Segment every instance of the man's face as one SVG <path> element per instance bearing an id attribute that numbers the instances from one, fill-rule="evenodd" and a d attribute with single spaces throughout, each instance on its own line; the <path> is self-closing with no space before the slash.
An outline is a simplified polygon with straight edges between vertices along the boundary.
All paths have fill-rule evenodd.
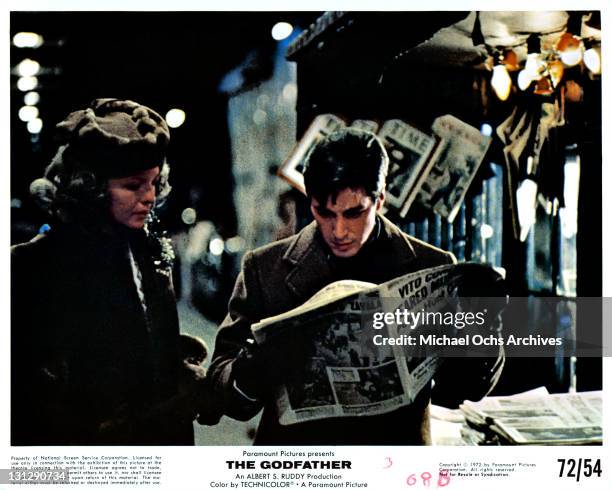
<path id="1" fill-rule="evenodd" d="M 384 200 L 384 194 L 374 202 L 371 197 L 366 194 L 364 188 L 345 188 L 338 193 L 335 204 L 329 196 L 326 203 L 319 203 L 316 198 L 311 197 L 311 210 L 325 241 L 335 256 L 345 258 L 355 256 L 369 237 L 375 225 L 376 213 L 381 207 Z"/>

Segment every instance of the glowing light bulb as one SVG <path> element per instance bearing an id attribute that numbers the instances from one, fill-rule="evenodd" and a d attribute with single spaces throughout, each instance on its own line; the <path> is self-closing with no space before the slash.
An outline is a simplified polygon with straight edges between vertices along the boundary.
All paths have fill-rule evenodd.
<path id="1" fill-rule="evenodd" d="M 601 74 L 601 49 L 598 45 L 585 51 L 583 59 L 585 64 L 590 71 L 595 74 Z"/>
<path id="2" fill-rule="evenodd" d="M 517 79 L 517 83 L 520 90 L 524 91 L 529 87 L 533 80 L 532 76 L 530 75 L 526 69 L 524 69 L 519 72 Z"/>
<path id="3" fill-rule="evenodd" d="M 575 66 L 581 62 L 582 58 L 582 51 L 579 49 L 575 49 L 573 50 L 569 50 L 561 53 L 560 57 L 562 62 L 569 67 Z"/>
<path id="4" fill-rule="evenodd" d="M 498 65 L 493 68 L 493 73 L 491 81 L 491 84 L 496 94 L 500 100 L 505 101 L 509 96 L 512 83 L 511 79 L 505 66 L 503 65 Z"/>
<path id="5" fill-rule="evenodd" d="M 524 70 L 531 79 L 532 81 L 541 75 L 542 67 L 542 62 L 540 59 L 540 55 L 536 53 L 528 54 Z"/>
<path id="6" fill-rule="evenodd" d="M 571 34 L 571 33 L 566 32 L 558 39 L 556 46 L 557 51 L 559 51 L 561 60 L 566 66 L 576 66 L 582 59 L 583 44 L 580 38 Z"/>

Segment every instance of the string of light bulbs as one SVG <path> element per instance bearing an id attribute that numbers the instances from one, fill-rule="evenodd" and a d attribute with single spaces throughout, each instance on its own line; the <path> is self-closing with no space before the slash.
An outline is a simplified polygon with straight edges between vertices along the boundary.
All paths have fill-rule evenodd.
<path id="1" fill-rule="evenodd" d="M 568 69 L 582 65 L 589 71 L 591 77 L 597 77 L 601 75 L 601 41 L 594 38 L 583 38 L 565 31 L 551 47 L 542 49 L 538 34 L 532 34 L 527 41 L 527 55 L 525 61 L 521 62 L 514 48 L 505 48 L 496 52 L 488 59 L 487 65 L 492 70 L 491 85 L 498 98 L 503 101 L 507 100 L 510 94 L 514 83 L 522 91 L 529 91 L 538 95 L 551 95 L 559 85 Z M 516 82 L 512 81 L 515 74 Z"/>

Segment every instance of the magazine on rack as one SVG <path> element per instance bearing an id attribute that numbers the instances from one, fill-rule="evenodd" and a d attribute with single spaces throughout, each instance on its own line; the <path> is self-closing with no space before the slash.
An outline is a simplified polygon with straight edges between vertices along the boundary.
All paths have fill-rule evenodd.
<path id="1" fill-rule="evenodd" d="M 304 179 L 303 175 L 305 159 L 316 143 L 335 131 L 346 126 L 345 122 L 340 118 L 332 114 L 322 114 L 315 118 L 301 139 L 295 146 L 293 150 L 287 159 L 279 169 L 278 175 L 301 192 L 305 193 Z M 366 123 L 361 129 L 371 129 L 370 125 Z"/>
<path id="2" fill-rule="evenodd" d="M 447 312 L 454 307 L 462 282 L 468 281 L 475 268 L 487 266 L 461 264 L 436 267 L 405 275 L 379 285 L 355 281 L 340 281 L 328 285 L 301 306 L 279 315 L 264 319 L 251 327 L 257 344 L 274 343 L 276 347 L 298 343 L 305 354 L 302 366 L 291 377 L 291 381 L 280 388 L 277 394 L 277 406 L 279 422 L 285 425 L 319 418 L 381 414 L 411 403 L 432 378 L 443 360 L 435 346 L 426 350 L 405 345 L 381 345 L 375 338 L 399 339 L 403 336 L 426 332 L 429 327 L 422 324 L 409 326 L 396 319 L 384 324 L 376 320 L 399 310 L 406 312 Z"/>
<path id="3" fill-rule="evenodd" d="M 426 133 L 400 119 L 386 120 L 380 125 L 375 121 L 357 119 L 351 123 L 350 127 L 366 130 L 377 134 L 386 148 L 389 158 L 385 203 L 385 210 L 394 210 L 401 217 L 406 217 L 414 204 L 432 210 L 452 223 L 490 145 L 491 138 L 482 134 L 479 130 L 449 114 L 435 119 L 432 126 L 433 135 Z M 300 191 L 305 194 L 303 174 L 305 159 L 315 143 L 335 131 L 347 125 L 343 119 L 333 114 L 324 114 L 316 117 L 279 170 L 279 175 Z"/>
<path id="4" fill-rule="evenodd" d="M 389 167 L 387 177 L 385 208 L 397 210 L 402 217 L 406 215 L 430 169 L 440 154 L 437 137 L 426 133 L 400 119 L 386 120 L 380 124 L 373 120 L 357 119 L 350 123 L 350 127 L 375 133 L 382 141 L 388 153 L 389 159 Z M 333 114 L 323 114 L 316 117 L 279 170 L 278 174 L 298 190 L 305 194 L 303 173 L 305 159 L 316 142 L 337 130 L 347 126 L 343 119 Z"/>
<path id="5" fill-rule="evenodd" d="M 447 114 L 435 119 L 431 129 L 441 139 L 434 161 L 425 174 L 421 184 L 417 186 L 418 194 L 414 201 L 446 218 L 449 222 L 453 221 L 491 143 L 491 138 L 482 134 L 479 130 L 451 115 Z"/>
<path id="6" fill-rule="evenodd" d="M 422 177 L 427 175 L 427 170 L 435 160 L 430 157 L 436 145 L 436 138 L 423 132 L 399 119 L 392 119 L 384 123 L 378 134 L 384 144 L 389 156 L 389 165 L 385 201 L 385 205 L 400 210 L 400 216 L 405 216 L 422 182 Z"/>

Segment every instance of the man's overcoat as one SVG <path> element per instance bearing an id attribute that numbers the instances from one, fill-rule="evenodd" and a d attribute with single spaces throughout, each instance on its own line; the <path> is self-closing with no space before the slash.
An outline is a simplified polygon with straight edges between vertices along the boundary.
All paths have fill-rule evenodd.
<path id="1" fill-rule="evenodd" d="M 296 235 L 260 248 L 245 255 L 242 268 L 229 303 L 229 311 L 218 333 L 215 350 L 209 376 L 224 414 L 240 420 L 247 420 L 264 408 L 255 443 L 264 445 L 353 444 L 429 444 L 430 438 L 428 407 L 432 392 L 431 387 L 427 385 L 413 404 L 390 413 L 375 416 L 332 418 L 284 426 L 277 422 L 273 400 L 249 401 L 236 388 L 231 368 L 240 351 L 252 337 L 250 327 L 259 320 L 297 307 L 326 285 L 340 279 L 352 279 L 380 283 L 401 275 L 427 268 L 453 263 L 455 256 L 405 234 L 384 217 L 378 217 L 376 237 L 365 244 L 357 255 L 348 262 L 332 257 L 314 221 Z M 463 360 L 463 372 L 453 369 L 442 369 L 437 377 L 435 393 L 440 391 L 440 399 L 447 404 L 458 403 L 467 398 L 479 398 L 489 391 L 500 369 L 500 363 L 490 359 Z M 352 269 L 339 272 L 337 262 L 351 265 Z"/>

